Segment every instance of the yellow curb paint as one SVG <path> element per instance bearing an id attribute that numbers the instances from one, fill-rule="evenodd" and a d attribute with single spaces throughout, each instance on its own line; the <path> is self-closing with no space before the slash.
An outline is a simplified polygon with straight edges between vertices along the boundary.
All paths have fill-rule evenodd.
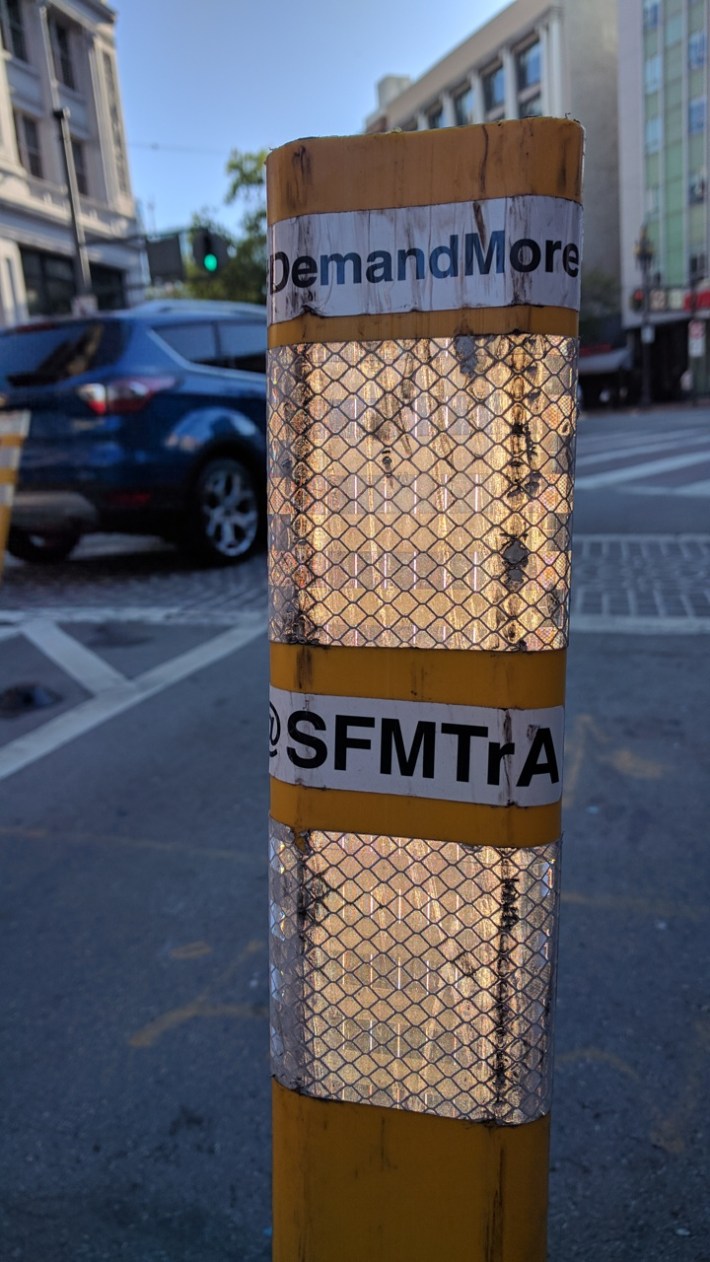
<path id="1" fill-rule="evenodd" d="M 499 1127 L 367 1105 L 315 1100 L 273 1084 L 273 1120 L 279 1139 L 274 1155 L 273 1184 L 274 1224 L 273 1262 L 372 1262 L 377 1259 L 405 1262 L 543 1262 L 546 1250 L 546 1190 L 549 1147 L 550 1116 L 516 1127 Z"/>

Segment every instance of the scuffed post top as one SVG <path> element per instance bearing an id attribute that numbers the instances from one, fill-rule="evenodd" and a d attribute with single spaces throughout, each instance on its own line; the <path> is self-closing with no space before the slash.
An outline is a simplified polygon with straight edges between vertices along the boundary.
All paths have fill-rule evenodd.
<path id="1" fill-rule="evenodd" d="M 539 118 L 429 131 L 297 140 L 277 149 L 267 158 L 269 224 L 305 214 L 437 204 L 529 195 L 562 198 L 581 203 L 584 132 L 579 122 L 554 118 Z"/>
<path id="2" fill-rule="evenodd" d="M 326 321 L 328 340 L 518 332 L 577 335 L 584 223 L 581 201 L 584 131 L 576 121 L 546 118 L 432 131 L 296 141 L 270 154 L 267 164 L 269 258 L 268 297 L 269 346 L 323 340 Z"/>

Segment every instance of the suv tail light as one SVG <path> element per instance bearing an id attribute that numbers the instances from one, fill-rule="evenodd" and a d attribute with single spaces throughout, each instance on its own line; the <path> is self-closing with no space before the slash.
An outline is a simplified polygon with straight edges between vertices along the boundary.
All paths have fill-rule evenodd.
<path id="1" fill-rule="evenodd" d="M 144 408 L 157 393 L 171 388 L 176 384 L 177 378 L 170 376 L 133 376 L 104 382 L 83 384 L 77 388 L 77 393 L 96 415 L 137 413 Z"/>

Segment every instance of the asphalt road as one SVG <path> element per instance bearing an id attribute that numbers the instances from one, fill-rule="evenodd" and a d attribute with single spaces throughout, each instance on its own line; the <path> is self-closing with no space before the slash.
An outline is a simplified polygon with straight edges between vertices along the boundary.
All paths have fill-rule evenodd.
<path id="1" fill-rule="evenodd" d="M 4 963 L 0 1025 L 0 1258 L 24 1262 L 264 1262 L 270 1257 L 268 1001 L 266 864 L 267 764 L 258 731 L 267 686 L 264 557 L 228 573 L 190 571 L 166 550 L 97 541 L 52 573 L 10 563 L 0 589 L 0 696 L 20 684 L 39 684 L 55 699 L 47 708 L 0 712 L 0 953 Z M 710 1262 L 707 1062 L 710 1042 L 707 852 L 710 547 L 705 481 L 710 477 L 710 412 L 698 409 L 680 414 L 584 419 L 579 444 L 575 601 L 569 665 L 565 789 L 565 831 L 550 1208 L 550 1262 Z"/>

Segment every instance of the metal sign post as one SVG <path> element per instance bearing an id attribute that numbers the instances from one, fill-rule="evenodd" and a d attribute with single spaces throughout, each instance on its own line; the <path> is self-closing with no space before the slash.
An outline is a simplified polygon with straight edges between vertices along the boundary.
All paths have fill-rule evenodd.
<path id="1" fill-rule="evenodd" d="M 567 120 L 533 119 L 484 127 L 295 142 L 268 160 L 270 359 L 271 933 L 275 1262 L 393 1262 L 541 1262 L 545 1255 L 549 1121 L 561 827 L 562 731 L 568 621 L 581 237 L 582 130 Z"/>

